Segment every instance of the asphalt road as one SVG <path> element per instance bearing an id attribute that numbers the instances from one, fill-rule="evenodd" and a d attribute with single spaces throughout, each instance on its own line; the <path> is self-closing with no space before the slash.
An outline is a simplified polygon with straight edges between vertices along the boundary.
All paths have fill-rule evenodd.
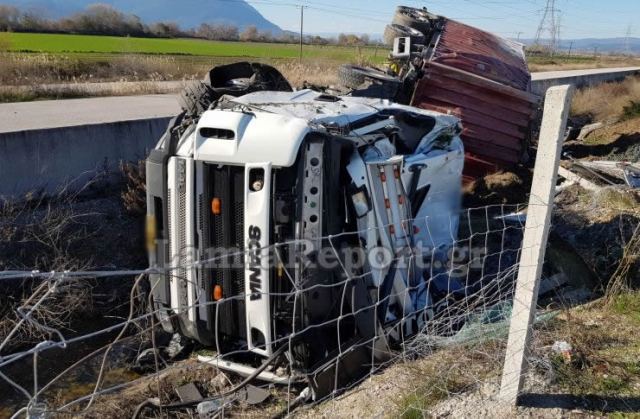
<path id="1" fill-rule="evenodd" d="M 59 100 L 0 104 L 0 133 L 70 126 L 98 124 L 112 122 L 174 116 L 180 111 L 175 94 L 153 95 Z M 559 71 L 532 73 L 533 82 L 552 79 L 599 74 L 622 71 L 627 71 L 635 69 L 640 71 L 640 68 L 602 68 L 604 69 Z"/>
<path id="2" fill-rule="evenodd" d="M 0 133 L 84 125 L 89 125 L 123 121 L 175 116 L 181 111 L 174 93 L 167 95 L 154 95 L 76 99 L 24 102 L 0 104 Z"/>

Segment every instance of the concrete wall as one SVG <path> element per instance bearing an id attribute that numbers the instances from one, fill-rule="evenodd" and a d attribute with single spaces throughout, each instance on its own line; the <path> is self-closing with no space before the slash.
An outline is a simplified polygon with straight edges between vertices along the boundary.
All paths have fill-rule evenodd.
<path id="1" fill-rule="evenodd" d="M 104 168 L 117 169 L 121 160 L 134 161 L 145 158 L 149 150 L 153 148 L 166 129 L 170 118 L 155 118 L 148 119 L 99 124 L 4 133 L 0 133 L 0 196 L 18 197 L 30 191 L 42 189 L 47 192 L 55 192 L 61 185 L 73 180 L 76 186 L 81 187 L 85 181 Z"/>
<path id="2" fill-rule="evenodd" d="M 608 72 L 603 68 L 603 72 L 595 74 L 580 74 L 582 71 L 576 71 L 577 75 L 563 76 L 559 76 L 557 72 L 549 72 L 547 77 L 544 73 L 534 74 L 532 82 L 532 92 L 540 96 L 544 96 L 546 92 L 550 87 L 571 84 L 578 88 L 596 85 L 607 82 L 611 82 L 620 81 L 629 76 L 634 75 L 639 73 L 638 69 L 634 68 L 629 70 L 621 70 Z"/>

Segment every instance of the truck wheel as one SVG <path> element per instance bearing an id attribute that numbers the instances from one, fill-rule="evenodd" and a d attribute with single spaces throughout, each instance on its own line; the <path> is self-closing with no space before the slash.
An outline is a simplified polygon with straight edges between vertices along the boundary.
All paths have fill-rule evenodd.
<path id="1" fill-rule="evenodd" d="M 360 87 L 368 80 L 384 83 L 398 85 L 401 83 L 397 78 L 390 75 L 381 70 L 375 68 L 352 65 L 342 65 L 338 71 L 339 80 L 342 85 L 351 89 L 355 89 Z"/>
<path id="2" fill-rule="evenodd" d="M 412 28 L 419 31 L 425 36 L 431 31 L 431 24 L 429 20 L 429 15 L 426 9 L 420 9 L 402 6 L 398 6 L 392 23 L 395 24 Z"/>
<path id="3" fill-rule="evenodd" d="M 199 82 L 195 82 L 185 87 L 181 93 L 179 99 L 179 103 L 183 111 L 190 115 L 198 115 L 207 110 L 211 103 L 215 100 L 214 95 L 210 88 L 205 83 Z"/>
<path id="4" fill-rule="evenodd" d="M 340 84 L 351 89 L 354 89 L 360 86 L 364 83 L 366 79 L 362 71 L 358 71 L 362 68 L 356 66 L 348 65 L 341 65 L 338 70 L 338 76 Z"/>
<path id="5" fill-rule="evenodd" d="M 420 31 L 407 26 L 402 25 L 398 24 L 392 24 L 386 26 L 383 37 L 384 42 L 389 45 L 393 45 L 395 38 L 402 37 L 407 37 L 411 38 L 412 44 L 424 44 L 425 40 L 425 35 Z"/>

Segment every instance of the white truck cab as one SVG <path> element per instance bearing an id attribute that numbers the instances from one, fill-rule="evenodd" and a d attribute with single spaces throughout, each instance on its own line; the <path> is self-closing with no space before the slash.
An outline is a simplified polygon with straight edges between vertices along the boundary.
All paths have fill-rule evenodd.
<path id="1" fill-rule="evenodd" d="M 394 103 L 380 98 L 331 95 L 315 90 L 259 90 L 246 94 L 216 94 L 216 83 L 211 75 L 206 82 L 212 99 L 208 106 L 190 110 L 175 119 L 147 162 L 150 265 L 158 271 L 150 278 L 155 310 L 164 327 L 214 347 L 219 354 L 235 353 L 254 354 L 254 364 L 286 349 L 286 356 L 299 374 L 314 374 L 316 396 L 322 393 L 317 375 L 327 356 L 349 342 L 363 342 L 362 347 L 370 353 L 374 346 L 390 346 L 400 337 L 416 333 L 432 317 L 433 297 L 428 289 L 434 268 L 418 262 L 421 254 L 447 254 L 457 235 L 464 153 L 458 118 Z M 248 85 L 254 85 L 266 66 L 252 65 Z"/>

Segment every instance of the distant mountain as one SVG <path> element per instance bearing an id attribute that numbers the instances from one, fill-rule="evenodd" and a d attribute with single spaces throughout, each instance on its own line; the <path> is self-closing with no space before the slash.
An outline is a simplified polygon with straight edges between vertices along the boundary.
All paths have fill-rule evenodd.
<path id="1" fill-rule="evenodd" d="M 599 53 L 623 53 L 640 54 L 640 38 L 583 38 L 585 39 L 562 40 L 559 45 L 561 50 L 566 51 L 570 50 L 578 52 L 589 52 L 593 53 L 595 51 Z M 529 39 L 520 41 L 528 45 L 533 45 L 533 40 Z"/>
<path id="2" fill-rule="evenodd" d="M 7 4 L 15 6 L 23 10 L 36 10 L 50 18 L 60 18 L 82 10 L 91 4 L 100 3 L 109 4 L 123 12 L 138 15 L 146 24 L 161 21 L 170 21 L 178 23 L 184 29 L 196 27 L 202 23 L 222 23 L 234 25 L 242 29 L 251 25 L 255 26 L 261 31 L 270 31 L 274 34 L 280 34 L 283 30 L 265 18 L 253 7 L 242 0 L 90 0 L 0 0 L 0 4 Z"/>

